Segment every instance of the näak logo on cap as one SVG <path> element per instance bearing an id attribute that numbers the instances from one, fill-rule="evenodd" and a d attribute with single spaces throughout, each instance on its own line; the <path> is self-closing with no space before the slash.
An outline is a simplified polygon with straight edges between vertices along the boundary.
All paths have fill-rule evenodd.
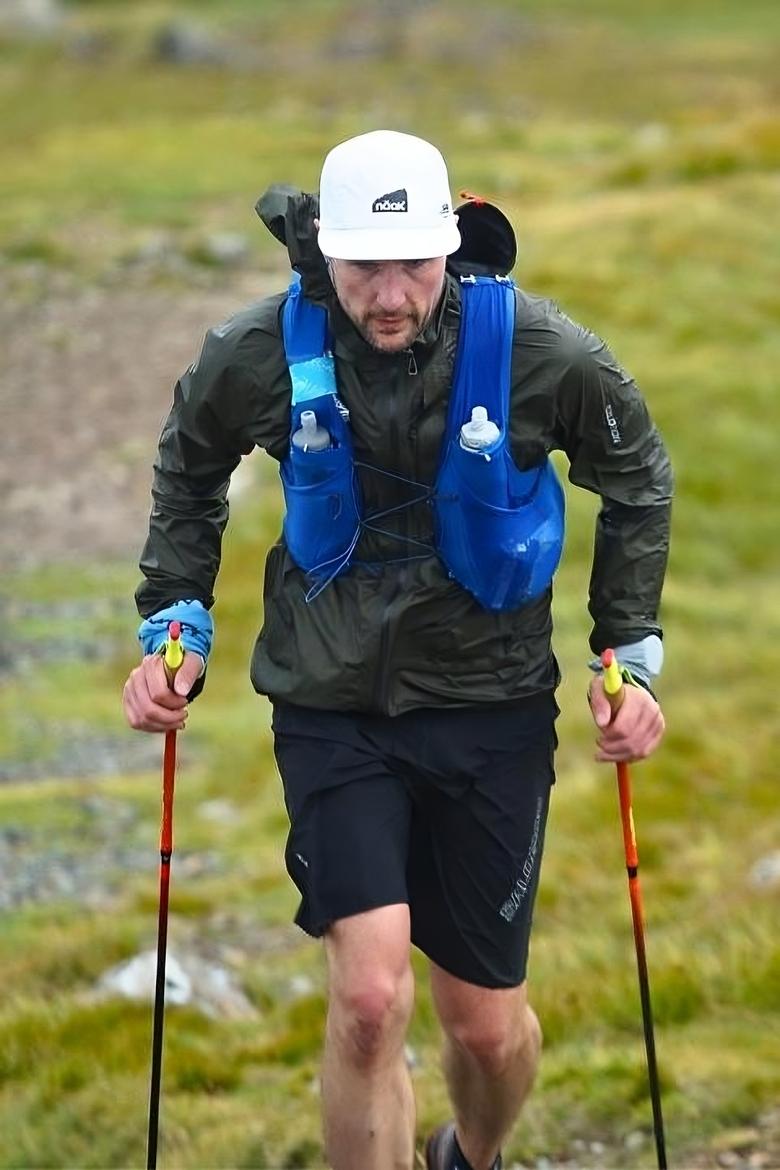
<path id="1" fill-rule="evenodd" d="M 400 189 L 377 197 L 372 206 L 372 212 L 408 212 L 408 198 L 406 189 Z"/>

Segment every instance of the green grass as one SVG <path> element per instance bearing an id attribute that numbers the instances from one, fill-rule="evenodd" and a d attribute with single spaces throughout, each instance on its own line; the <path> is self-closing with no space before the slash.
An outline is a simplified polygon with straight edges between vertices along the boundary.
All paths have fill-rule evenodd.
<path id="1" fill-rule="evenodd" d="M 631 186 L 765 171 L 777 163 L 778 131 L 773 115 L 774 64 L 770 43 L 778 22 L 773 7 L 752 3 L 753 24 L 736 5 L 719 5 L 720 20 L 696 18 L 688 6 L 679 6 L 675 23 L 659 2 L 642 6 L 645 24 L 627 28 L 616 4 L 594 5 L 590 19 L 572 26 L 566 5 L 534 5 L 521 16 L 508 5 L 480 52 L 462 36 L 466 10 L 456 3 L 411 17 L 402 27 L 406 40 L 399 56 L 382 56 L 395 34 L 383 25 L 369 60 L 333 56 L 335 44 L 353 34 L 354 13 L 335 2 L 307 5 L 307 17 L 291 30 L 278 5 L 200 5 L 201 17 L 212 17 L 218 32 L 255 46 L 264 59 L 260 71 L 165 67 L 149 61 L 149 39 L 177 7 L 171 4 L 74 5 L 73 26 L 107 36 L 106 57 L 80 62 L 45 45 L 15 54 L 0 51 L 0 100 L 14 111 L 7 124 L 1 185 L 0 252 L 11 258 L 44 258 L 92 274 L 162 223 L 182 235 L 184 249 L 198 248 L 198 233 L 216 225 L 251 230 L 251 205 L 265 182 L 281 178 L 311 187 L 323 153 L 334 140 L 384 122 L 434 136 L 448 152 L 454 184 L 523 200 L 523 217 L 537 199 L 549 207 L 551 195 L 601 193 L 605 185 Z M 258 263 L 272 253 L 273 246 L 259 224 L 253 240 Z M 332 97 L 335 68 L 348 101 Z M 660 33 L 648 54 L 646 21 Z"/>
<path id="2" fill-rule="evenodd" d="M 663 750 L 634 771 L 634 802 L 647 921 L 649 960 L 671 1161 L 682 1166 L 689 1150 L 715 1147 L 778 1099 L 777 988 L 780 983 L 776 891 L 752 888 L 748 871 L 776 845 L 778 749 L 773 709 L 778 634 L 777 329 L 779 250 L 775 220 L 780 128 L 773 110 L 779 8 L 765 3 L 648 2 L 633 10 L 616 1 L 539 3 L 494 5 L 507 22 L 486 66 L 463 45 L 464 11 L 456 5 L 419 10 L 436 35 L 365 61 L 328 58 L 328 47 L 354 19 L 338 1 L 304 4 L 292 30 L 282 3 L 193 4 L 200 18 L 271 48 L 264 71 L 173 70 L 148 63 L 148 35 L 182 5 L 94 3 L 72 5 L 74 23 L 111 34 L 105 58 L 79 63 L 47 46 L 0 46 L 0 98 L 7 116 L 0 156 L 0 251 L 8 265 L 67 266 L 84 281 L 100 277 L 158 225 L 169 229 L 185 253 L 210 229 L 251 233 L 254 263 L 276 266 L 281 256 L 250 210 L 259 190 L 279 178 L 313 186 L 323 152 L 339 137 L 384 123 L 432 135 L 448 154 L 454 183 L 499 197 L 521 237 L 517 279 L 602 333 L 642 385 L 671 450 L 679 487 L 664 609 L 668 660 L 660 688 L 669 727 Z M 175 1008 L 167 1019 L 161 1160 L 169 1166 L 306 1166 L 321 1162 L 316 1079 L 324 1009 L 324 972 L 317 944 L 266 946 L 290 922 L 297 900 L 283 869 L 285 815 L 270 749 L 268 704 L 253 695 L 247 677 L 248 648 L 261 619 L 261 562 L 280 520 L 274 472 L 257 458 L 257 495 L 235 505 L 215 610 L 219 632 L 206 695 L 196 704 L 182 747 L 172 891 L 172 939 L 246 951 L 235 970 L 259 1015 L 255 1022 L 215 1021 Z M 106 847 L 120 830 L 123 845 L 148 851 L 149 869 L 121 875 L 106 857 L 104 893 L 90 907 L 67 901 L 6 909 L 0 934 L 0 1166 L 129 1166 L 143 1163 L 151 1009 L 88 996 L 101 971 L 155 942 L 159 771 L 119 777 L 0 786 L 0 825 L 77 858 Z M 507 1153 L 519 1159 L 571 1154 L 576 1140 L 605 1142 L 604 1165 L 650 1166 L 651 1140 L 638 1150 L 623 1147 L 626 1135 L 649 1127 L 640 1015 L 614 776 L 591 761 L 593 734 L 585 704 L 586 598 L 594 500 L 569 491 L 569 541 L 556 592 L 557 649 L 564 671 L 558 772 L 532 951 L 531 979 L 547 1042 L 538 1087 Z M 64 659 L 12 679 L 0 688 L 0 751 L 12 760 L 40 756 L 76 725 L 132 739 L 117 716 L 120 683 L 135 660 L 134 549 L 123 563 L 70 570 L 66 587 L 56 566 L 6 579 L 3 593 L 28 603 L 6 632 L 33 647 L 92 630 L 93 616 L 62 613 L 55 601 L 100 599 L 101 660 Z M 419 994 L 411 1035 L 421 1134 L 447 1114 L 438 1061 L 438 1029 L 418 956 Z M 242 815 L 234 827 L 204 820 L 200 806 L 216 797 L 231 799 Z M 217 868 L 186 874 L 187 856 L 214 853 Z M 301 974 L 311 989 L 299 999 L 290 989 Z M 88 811 L 99 796 L 105 816 Z"/>

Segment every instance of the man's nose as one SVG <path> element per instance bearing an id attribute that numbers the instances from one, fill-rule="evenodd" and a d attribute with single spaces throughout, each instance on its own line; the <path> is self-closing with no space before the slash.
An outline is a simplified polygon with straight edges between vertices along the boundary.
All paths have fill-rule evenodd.
<path id="1" fill-rule="evenodd" d="M 376 293 L 376 302 L 379 309 L 385 312 L 391 313 L 398 312 L 406 303 L 406 291 L 402 274 L 390 272 L 384 273 L 378 285 Z"/>

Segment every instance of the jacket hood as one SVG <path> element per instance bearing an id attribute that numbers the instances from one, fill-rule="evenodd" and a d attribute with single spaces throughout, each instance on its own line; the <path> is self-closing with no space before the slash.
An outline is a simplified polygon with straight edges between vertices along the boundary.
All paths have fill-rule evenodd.
<path id="1" fill-rule="evenodd" d="M 514 266 L 517 258 L 517 246 L 515 232 L 510 222 L 500 209 L 481 197 L 463 192 L 462 196 L 466 201 L 456 208 L 461 239 L 461 247 L 447 258 L 447 268 L 454 276 L 477 275 L 494 275 L 507 276 Z"/>
<path id="2" fill-rule="evenodd" d="M 330 304 L 333 292 L 324 257 L 317 243 L 317 232 L 314 222 L 318 215 L 319 203 L 317 195 L 304 192 L 288 184 L 274 184 L 261 195 L 255 205 L 256 213 L 274 237 L 287 248 L 291 267 L 301 276 L 303 294 L 312 302 L 323 305 Z"/>

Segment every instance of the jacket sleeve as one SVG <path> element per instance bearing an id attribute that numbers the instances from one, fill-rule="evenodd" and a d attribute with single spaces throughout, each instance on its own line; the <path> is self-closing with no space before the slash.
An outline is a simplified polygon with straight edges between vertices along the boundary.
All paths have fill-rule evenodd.
<path id="1" fill-rule="evenodd" d="M 242 458 L 260 445 L 280 458 L 289 434 L 289 379 L 278 329 L 278 297 L 257 322 L 239 316 L 207 334 L 199 359 L 176 383 L 172 407 L 163 427 L 154 468 L 149 533 L 139 562 L 144 578 L 135 593 L 138 611 L 144 618 L 179 600 L 197 600 L 210 609 L 214 600 L 214 586 L 220 563 L 222 537 L 229 515 L 227 495 L 230 478 Z"/>
<path id="2" fill-rule="evenodd" d="M 596 524 L 594 554 L 589 592 L 589 610 L 594 623 L 590 639 L 591 649 L 597 654 L 609 646 L 636 642 L 651 634 L 662 635 L 658 614 L 668 555 L 673 477 L 667 452 L 634 380 L 619 366 L 605 344 L 593 334 L 574 326 L 567 347 L 567 359 L 560 383 L 559 416 L 563 433 L 563 446 L 570 460 L 569 481 L 601 496 L 601 507 Z"/>

